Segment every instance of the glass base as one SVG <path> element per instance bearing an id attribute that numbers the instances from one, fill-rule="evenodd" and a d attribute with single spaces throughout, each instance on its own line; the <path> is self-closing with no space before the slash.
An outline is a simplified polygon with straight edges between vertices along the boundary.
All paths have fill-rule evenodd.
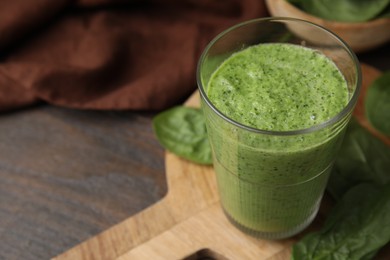
<path id="1" fill-rule="evenodd" d="M 238 222 L 225 211 L 227 210 L 223 210 L 229 221 L 237 228 L 241 231 L 247 234 L 256 238 L 262 239 L 273 240 L 279 240 L 288 238 L 293 236 L 299 233 L 308 227 L 313 221 L 317 214 L 318 210 L 316 211 L 308 218 L 304 222 L 297 226 L 293 228 L 284 231 L 278 232 L 265 232 L 257 230 L 252 229 L 245 226 Z"/>

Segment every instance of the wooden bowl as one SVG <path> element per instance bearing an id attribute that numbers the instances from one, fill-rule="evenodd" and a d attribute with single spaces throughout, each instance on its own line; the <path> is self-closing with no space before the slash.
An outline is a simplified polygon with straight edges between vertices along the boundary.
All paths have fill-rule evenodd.
<path id="1" fill-rule="evenodd" d="M 351 23 L 331 21 L 316 17 L 305 12 L 296 7 L 285 0 L 266 0 L 266 4 L 271 15 L 279 17 L 292 17 L 304 20 L 323 26 L 336 34 L 346 42 L 352 48 L 354 52 L 361 52 L 369 50 L 379 46 L 389 41 L 390 39 L 390 18 L 382 18 L 366 22 Z"/>

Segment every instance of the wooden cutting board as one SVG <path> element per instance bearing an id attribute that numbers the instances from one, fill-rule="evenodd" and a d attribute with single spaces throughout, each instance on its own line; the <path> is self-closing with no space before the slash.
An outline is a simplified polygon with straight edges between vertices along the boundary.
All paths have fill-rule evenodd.
<path id="1" fill-rule="evenodd" d="M 290 258 L 291 246 L 302 235 L 320 226 L 331 204 L 329 200 L 325 199 L 322 204 L 319 214 L 312 225 L 302 234 L 289 239 L 277 241 L 269 241 L 254 238 L 242 233 L 229 223 L 221 210 L 214 173 L 212 167 L 198 165 L 179 158 L 167 151 L 166 156 L 166 173 L 168 192 L 164 198 L 155 204 L 109 229 L 54 258 L 58 260 L 71 259 L 154 259 L 184 259 L 188 260 L 201 259 L 259 259 L 282 260 Z M 363 84 L 365 89 L 381 73 L 375 69 L 363 64 Z M 189 106 L 199 106 L 199 96 L 196 92 L 185 104 Z M 357 116 L 362 118 L 362 110 L 357 109 Z"/>

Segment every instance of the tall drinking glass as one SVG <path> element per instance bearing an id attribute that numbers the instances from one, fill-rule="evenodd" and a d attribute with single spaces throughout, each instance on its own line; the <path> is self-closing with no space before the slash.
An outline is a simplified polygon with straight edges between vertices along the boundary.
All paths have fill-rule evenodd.
<path id="1" fill-rule="evenodd" d="M 357 58 L 348 46 L 335 34 L 317 25 L 306 21 L 290 18 L 264 18 L 248 21 L 234 26 L 219 34 L 205 49 L 198 63 L 197 80 L 209 138 L 213 154 L 213 161 L 222 207 L 229 220 L 241 230 L 254 236 L 269 239 L 280 239 L 292 236 L 303 230 L 310 224 L 317 214 L 332 166 L 340 146 L 347 125 L 358 97 L 361 81 L 361 73 Z M 210 99 L 208 88 L 215 72 L 231 56 L 252 46 L 271 43 L 286 44 L 305 47 L 323 54 L 336 65 L 346 83 L 347 100 L 341 110 L 329 119 L 306 128 L 280 131 L 266 130 L 247 125 L 231 118 L 229 113 L 221 112 Z M 241 110 L 244 118 L 246 112 Z"/>

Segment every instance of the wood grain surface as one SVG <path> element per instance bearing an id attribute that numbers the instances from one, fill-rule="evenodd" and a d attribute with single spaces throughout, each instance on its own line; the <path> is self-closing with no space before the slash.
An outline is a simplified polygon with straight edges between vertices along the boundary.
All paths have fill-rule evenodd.
<path id="1" fill-rule="evenodd" d="M 106 230 L 117 227 L 125 220 L 137 214 L 163 197 L 167 191 L 165 175 L 164 151 L 154 137 L 150 121 L 154 113 L 81 111 L 42 105 L 28 108 L 11 113 L 0 113 L 0 259 L 48 259 L 63 253 Z M 390 44 L 372 51 L 359 54 L 359 59 L 381 70 L 390 70 Z"/>
<path id="2" fill-rule="evenodd" d="M 163 150 L 154 137 L 150 124 L 150 115 L 142 114 L 107 112 L 79 111 L 46 106 L 41 106 L 0 116 L 0 259 L 48 259 L 138 212 L 160 199 L 166 192 L 166 184 L 164 170 Z"/>

